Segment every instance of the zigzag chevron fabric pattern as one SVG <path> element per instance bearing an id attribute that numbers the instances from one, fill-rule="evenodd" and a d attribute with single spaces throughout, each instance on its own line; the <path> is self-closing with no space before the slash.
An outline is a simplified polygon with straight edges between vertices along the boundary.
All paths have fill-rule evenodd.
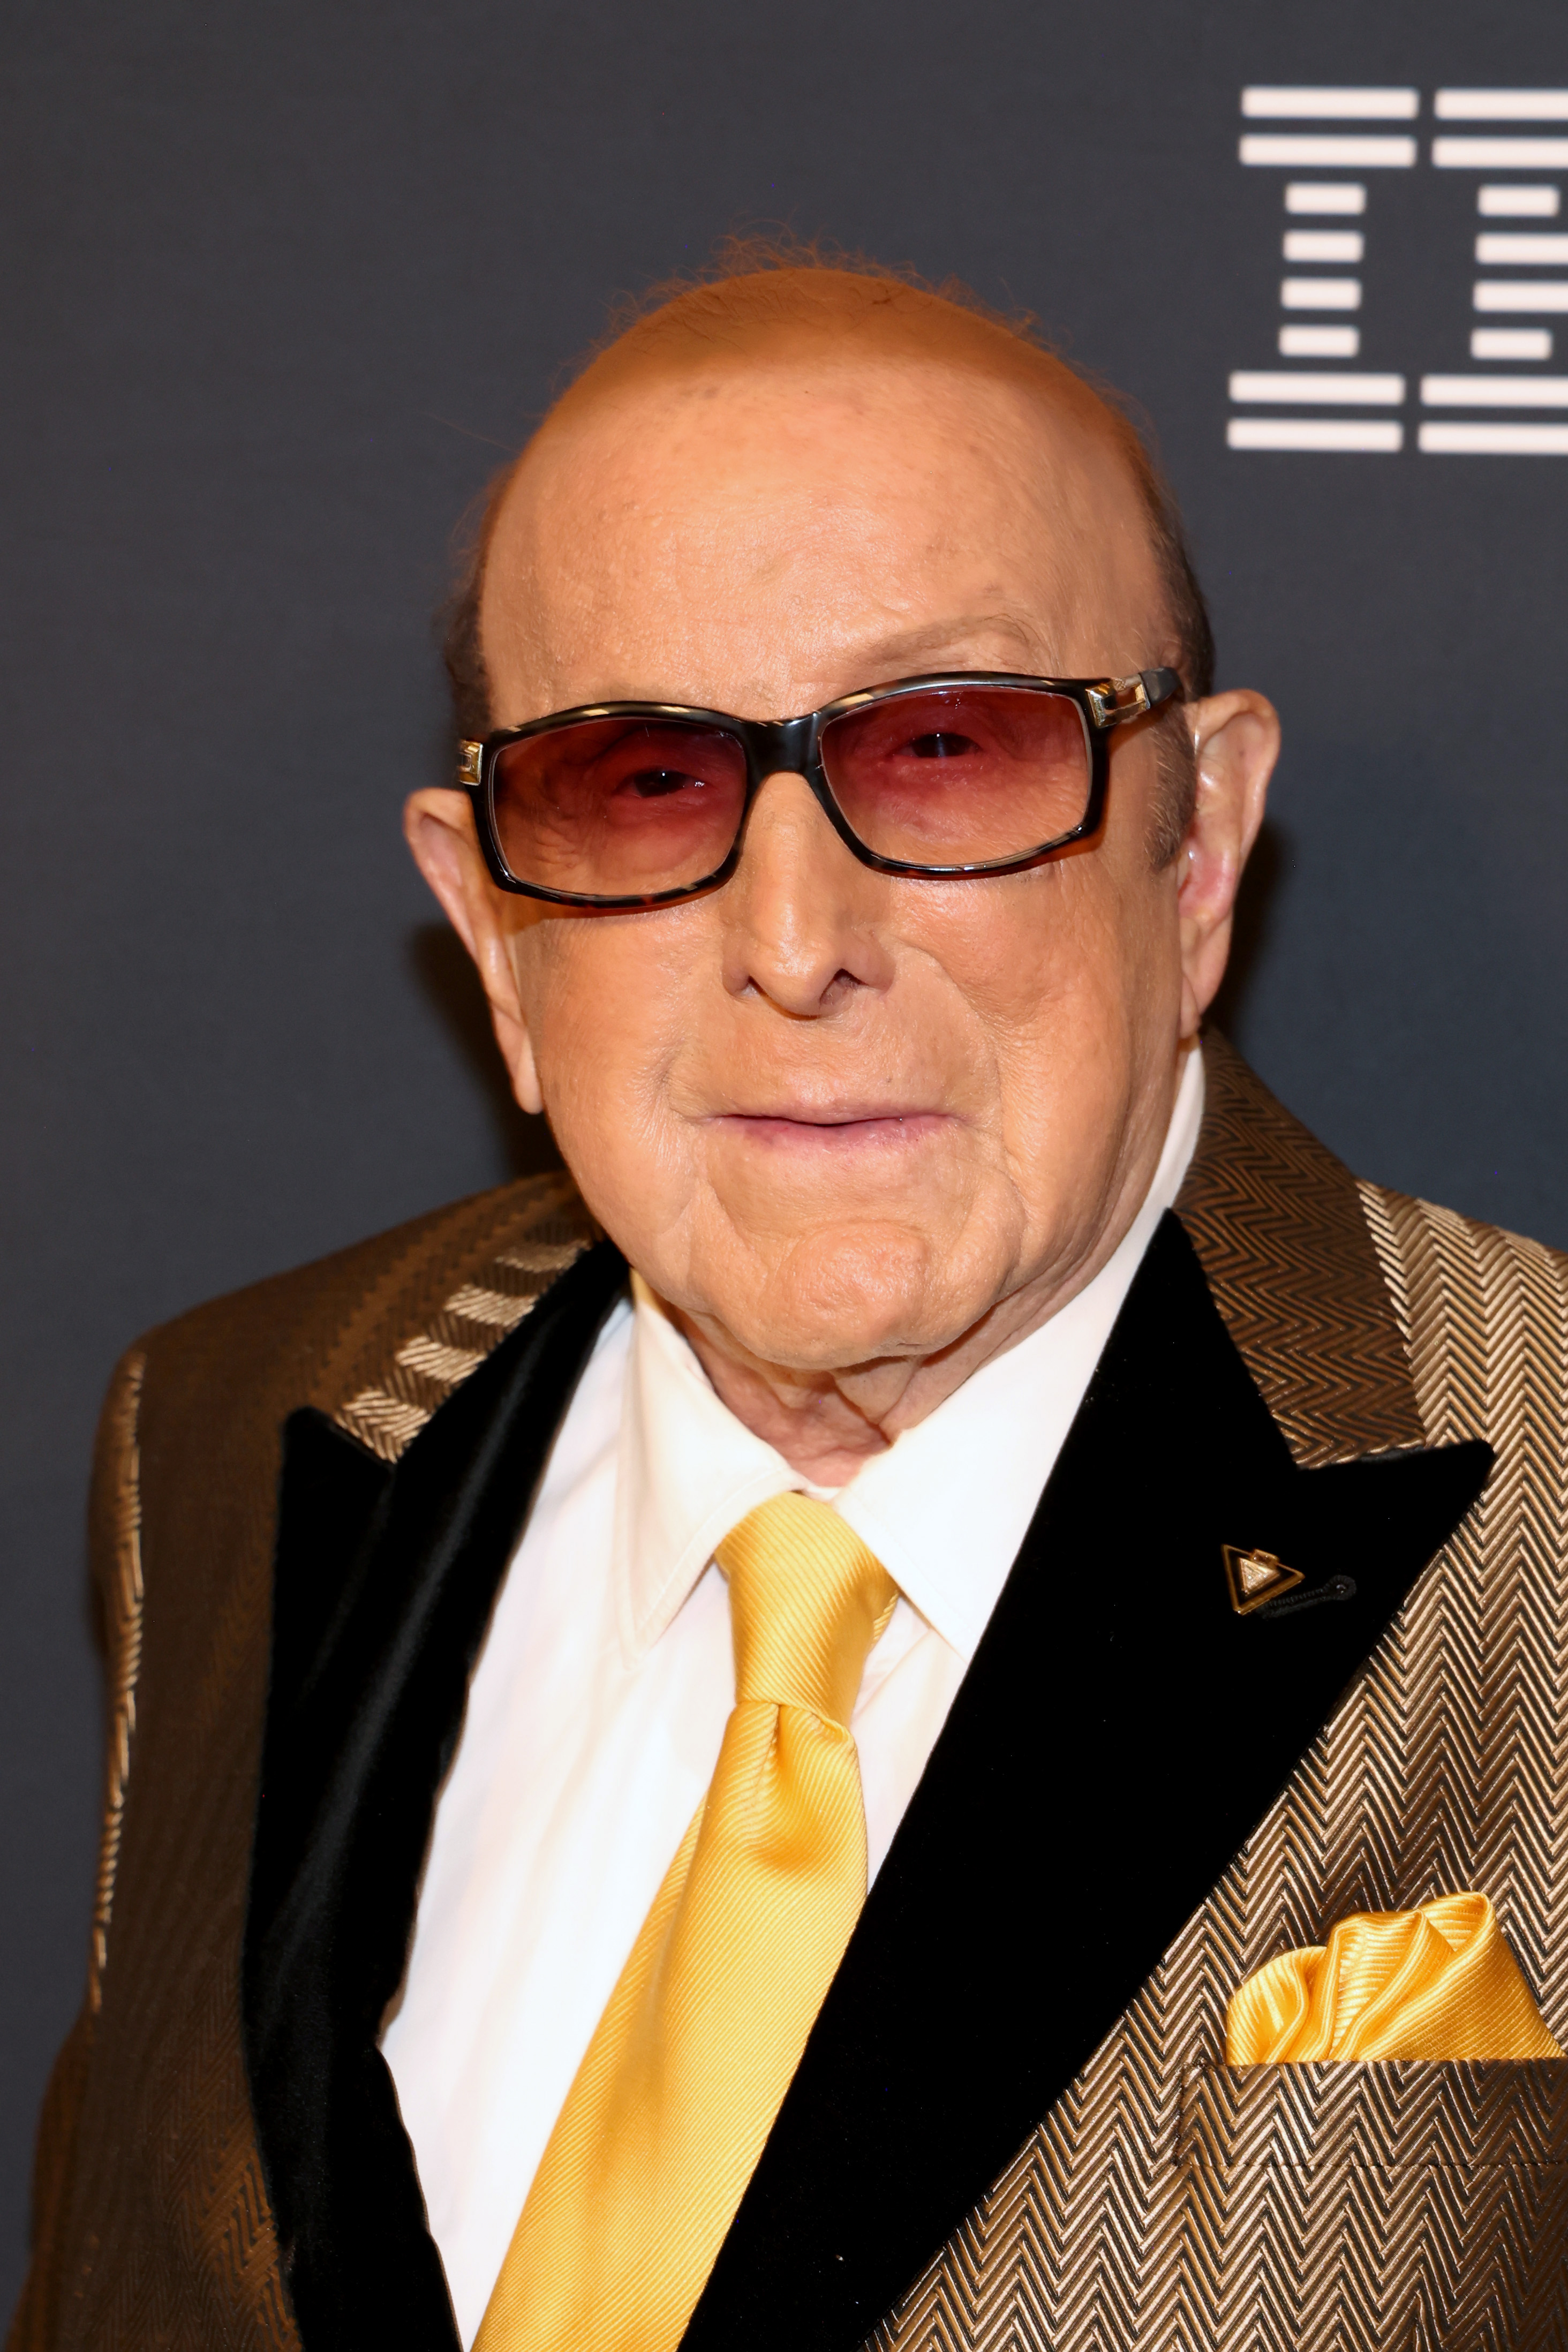
<path id="1" fill-rule="evenodd" d="M 1354 1185 L 1342 1162 L 1268 1093 L 1222 1036 L 1210 1031 L 1204 1037 L 1205 1102 L 1203 1142 L 1177 1205 L 1237 1346 L 1302 1467 L 1424 1443 L 1403 1339 L 1384 1287 Z"/>
<path id="2" fill-rule="evenodd" d="M 1489 1437 L 1500 1462 L 1479 1509 L 1432 1569 L 1258 1832 L 1079 2080 L 870 2344 L 881 2352 L 1541 2352 L 1568 2345 L 1568 2064 L 1549 2063 L 1226 2070 L 1220 2064 L 1227 1995 L 1252 1969 L 1352 1911 L 1405 1909 L 1453 1886 L 1485 1889 L 1552 2030 L 1568 2031 L 1568 1261 L 1531 1244 L 1364 1185 L 1366 1220 L 1402 1330 L 1429 1441 Z"/>
<path id="3" fill-rule="evenodd" d="M 142 1567 L 137 1423 L 145 1359 L 132 1357 L 110 1392 L 107 1413 L 110 1432 L 107 1447 L 118 1469 L 110 1507 L 114 1532 L 111 1574 L 106 1585 L 106 1652 L 110 1665 L 104 1810 L 89 1970 L 88 2008 L 95 2014 L 101 2002 L 101 1978 L 112 1907 L 127 1777 L 135 1727 L 135 1689 L 140 1663 L 143 1585 Z"/>
<path id="4" fill-rule="evenodd" d="M 1190 2068 L 1183 2074 L 1177 2163 L 1218 2174 L 1238 2166 L 1310 2171 L 1329 2149 L 1342 2165 L 1473 2171 L 1481 2167 L 1525 2163 L 1554 2168 L 1568 2166 L 1568 2068 L 1552 2062 L 1462 2061 L 1447 2067 L 1405 2060 L 1352 2065 L 1321 2063 L 1285 2066 Z"/>
<path id="5" fill-rule="evenodd" d="M 466 1278 L 443 1303 L 426 1327 L 402 1341 L 390 1363 L 381 1368 L 374 1379 L 339 1407 L 334 1416 L 340 1425 L 384 1460 L 395 1462 L 445 1400 L 527 1316 L 553 1280 L 575 1261 L 591 1239 L 581 1213 L 558 1212 L 548 1192 L 534 1222 L 473 1278 Z"/>

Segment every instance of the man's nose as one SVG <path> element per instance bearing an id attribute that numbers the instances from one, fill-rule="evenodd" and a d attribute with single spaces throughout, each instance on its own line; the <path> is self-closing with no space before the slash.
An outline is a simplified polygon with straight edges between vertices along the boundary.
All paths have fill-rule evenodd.
<path id="1" fill-rule="evenodd" d="M 803 776 L 781 770 L 766 778 L 752 805 L 737 872 L 721 896 L 725 905 L 724 981 L 736 996 L 754 991 L 790 1014 L 812 1016 L 832 1010 L 852 989 L 886 986 L 891 978 L 892 960 L 879 933 L 878 917 L 890 883 L 858 861 L 839 837 Z"/>

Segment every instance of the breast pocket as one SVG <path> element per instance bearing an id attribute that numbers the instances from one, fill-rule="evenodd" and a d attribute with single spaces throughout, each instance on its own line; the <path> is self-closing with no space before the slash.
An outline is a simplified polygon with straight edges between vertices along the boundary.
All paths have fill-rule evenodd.
<path id="1" fill-rule="evenodd" d="M 1176 2151 L 1189 2243 L 1211 2299 L 1202 2339 L 1231 2352 L 1548 2352 L 1568 2348 L 1568 2060 L 1194 2067 L 1184 2072 Z"/>

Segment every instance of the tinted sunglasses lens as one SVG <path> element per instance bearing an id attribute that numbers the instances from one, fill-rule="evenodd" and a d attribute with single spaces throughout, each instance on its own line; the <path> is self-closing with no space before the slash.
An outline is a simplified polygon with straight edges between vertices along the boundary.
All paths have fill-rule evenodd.
<path id="1" fill-rule="evenodd" d="M 722 865 L 738 834 L 745 800 L 746 762 L 740 740 L 718 730 L 679 721 L 609 719 L 576 722 L 502 746 L 494 763 L 489 799 L 495 834 L 505 863 L 515 878 L 555 892 L 605 898 L 649 898 L 702 881 Z"/>
<path id="2" fill-rule="evenodd" d="M 978 686 L 918 691 L 889 698 L 830 721 L 820 740 L 822 765 L 845 820 L 865 846 L 882 857 L 923 866 L 980 866 L 1024 857 L 1075 831 L 1089 812 L 1091 774 L 1087 730 L 1079 708 L 1069 698 L 1020 688 Z"/>

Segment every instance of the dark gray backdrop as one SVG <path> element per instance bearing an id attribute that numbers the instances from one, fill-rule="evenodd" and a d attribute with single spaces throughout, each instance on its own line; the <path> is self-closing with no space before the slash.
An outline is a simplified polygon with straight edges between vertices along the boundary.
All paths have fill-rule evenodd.
<path id="1" fill-rule="evenodd" d="M 442 698 L 427 615 L 446 580 L 452 520 L 545 404 L 558 366 L 595 335 L 605 299 L 695 260 L 737 223 L 784 221 L 1037 310 L 1069 352 L 1127 386 L 1153 415 L 1213 597 L 1224 682 L 1258 684 L 1280 702 L 1288 740 L 1230 1019 L 1283 1097 L 1361 1170 L 1567 1243 L 1563 579 L 1568 458 L 1262 457 L 1226 449 L 1226 372 L 1273 362 L 1283 176 L 1237 166 L 1243 82 L 1415 84 L 1535 84 L 1568 82 L 1568 22 L 1559 0 L 1310 0 L 1301 8 L 1038 0 L 555 2 L 12 0 L 0 110 L 4 226 L 5 1136 L 4 1638 L 0 1649 L 0 2309 L 19 2278 L 32 2112 L 83 1980 L 100 1766 L 98 1694 L 81 1559 L 82 1488 L 98 1395 L 119 1348 L 153 1319 L 535 1163 L 549 1144 L 507 1106 L 484 1057 L 478 1005 L 399 845 L 400 795 L 439 771 Z M 1475 177 L 1423 170 L 1374 179 L 1363 357 L 1373 367 L 1467 367 Z"/>

